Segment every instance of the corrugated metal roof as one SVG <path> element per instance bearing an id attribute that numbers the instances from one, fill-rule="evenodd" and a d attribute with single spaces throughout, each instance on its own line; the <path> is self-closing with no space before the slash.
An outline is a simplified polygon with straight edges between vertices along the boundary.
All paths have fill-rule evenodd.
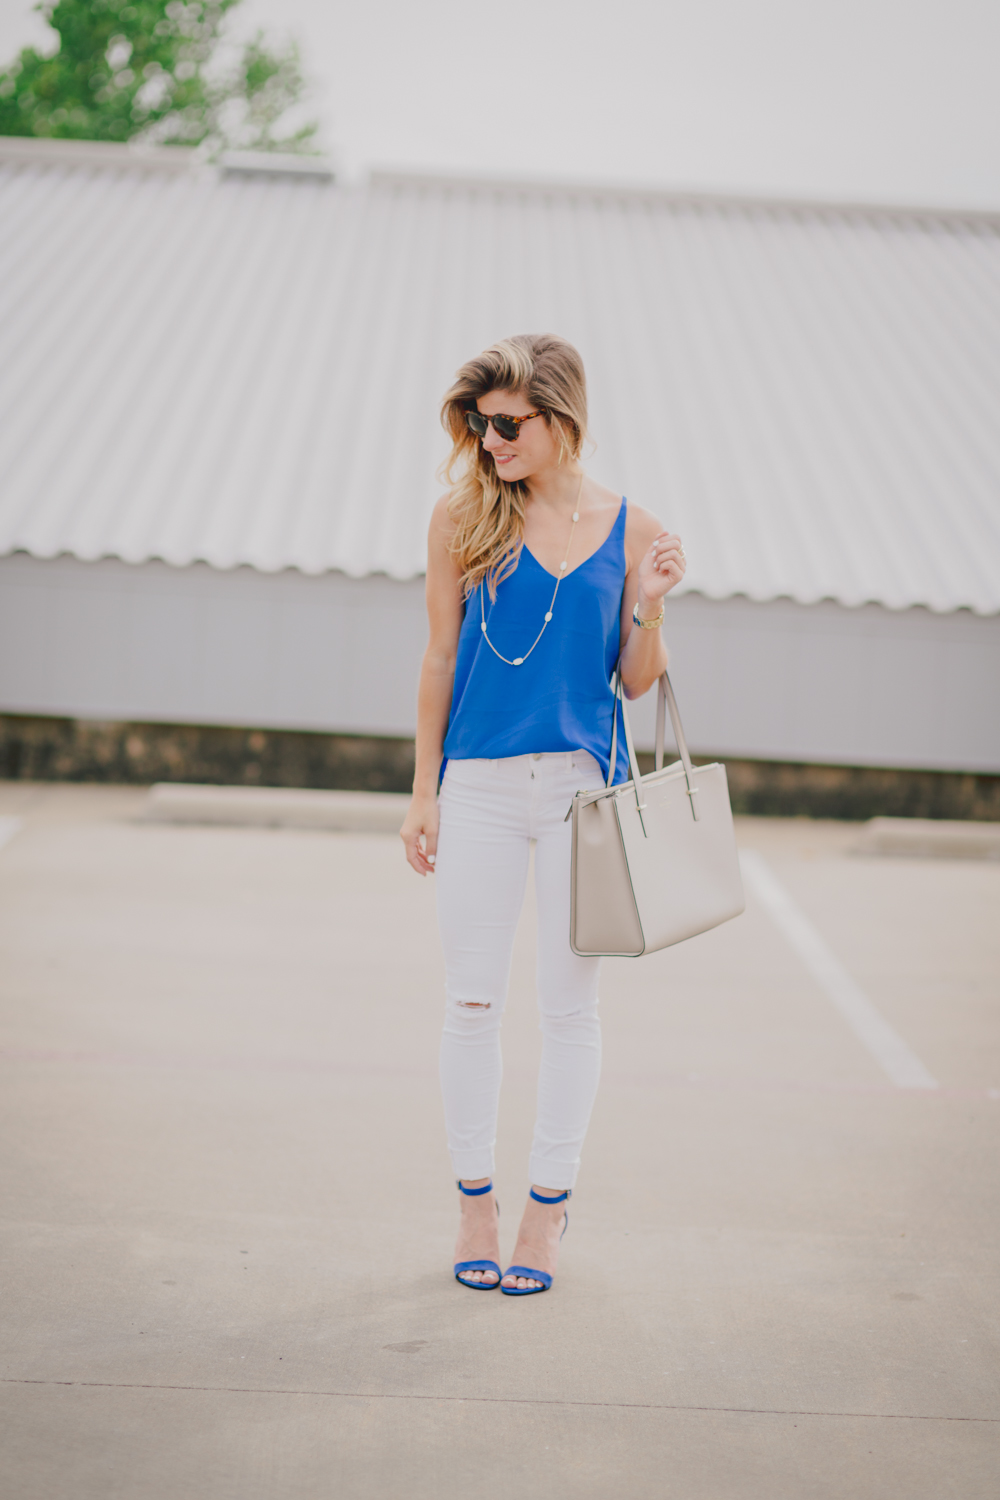
<path id="1" fill-rule="evenodd" d="M 0 550 L 144 560 L 410 577 L 423 569 L 427 513 L 440 489 L 433 473 L 445 450 L 436 406 L 458 363 L 511 331 L 557 329 L 581 347 L 592 387 L 593 472 L 682 532 L 690 561 L 686 587 L 713 597 L 789 598 L 1000 611 L 1000 237 L 996 222 L 963 216 L 684 199 L 652 194 L 383 177 L 361 187 L 209 170 L 165 171 L 69 153 L 46 160 L 0 162 Z"/>

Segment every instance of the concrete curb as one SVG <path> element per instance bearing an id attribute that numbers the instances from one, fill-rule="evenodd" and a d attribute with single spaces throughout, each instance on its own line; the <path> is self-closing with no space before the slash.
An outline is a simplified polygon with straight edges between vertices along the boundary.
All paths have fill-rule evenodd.
<path id="1" fill-rule="evenodd" d="M 141 815 L 144 821 L 179 824 L 293 828 L 329 831 L 373 832 L 398 834 L 410 799 L 406 794 L 158 783 L 151 787 Z"/>
<path id="2" fill-rule="evenodd" d="M 1000 823 L 875 817 L 865 826 L 855 850 L 858 854 L 988 860 L 1000 860 Z"/>

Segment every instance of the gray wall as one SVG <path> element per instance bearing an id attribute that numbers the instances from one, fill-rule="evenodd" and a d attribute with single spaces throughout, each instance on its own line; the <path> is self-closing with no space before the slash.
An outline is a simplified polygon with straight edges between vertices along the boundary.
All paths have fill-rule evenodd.
<path id="1" fill-rule="evenodd" d="M 224 573 L 200 564 L 179 570 L 160 563 L 85 562 L 14 555 L 0 560 L 0 711 L 79 717 L 411 735 L 414 727 L 416 678 L 426 635 L 422 580 L 398 584 L 380 576 L 355 581 L 342 575 L 260 574 L 246 568 Z M 672 674 L 693 749 L 749 758 L 1000 772 L 1000 617 L 843 607 L 830 603 L 714 601 L 690 594 L 666 604 Z M 651 745 L 653 694 L 634 712 L 640 748 Z"/>

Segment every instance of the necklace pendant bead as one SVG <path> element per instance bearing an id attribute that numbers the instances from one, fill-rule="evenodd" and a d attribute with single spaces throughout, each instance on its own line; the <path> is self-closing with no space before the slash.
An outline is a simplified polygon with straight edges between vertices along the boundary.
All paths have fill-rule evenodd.
<path id="1" fill-rule="evenodd" d="M 479 586 L 481 613 L 481 631 L 487 644 L 496 656 L 506 664 L 516 668 L 521 666 L 532 653 L 539 642 L 547 626 L 553 620 L 553 610 L 562 576 L 568 569 L 568 560 L 572 546 L 573 532 L 571 528 L 565 556 L 560 565 L 559 573 L 556 577 L 549 608 L 545 614 L 541 629 L 525 655 L 509 660 L 500 653 L 489 637 L 485 613 L 485 585 L 481 582 Z M 572 520 L 574 524 L 580 520 L 579 510 L 574 510 Z M 577 506 L 582 492 L 583 480 L 581 476 L 580 487 L 577 494 Z"/>

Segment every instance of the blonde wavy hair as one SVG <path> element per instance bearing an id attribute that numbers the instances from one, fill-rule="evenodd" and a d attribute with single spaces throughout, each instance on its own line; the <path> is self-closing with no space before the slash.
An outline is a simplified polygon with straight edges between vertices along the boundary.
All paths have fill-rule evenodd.
<path id="1" fill-rule="evenodd" d="M 494 463 L 467 425 L 466 412 L 474 408 L 479 398 L 494 390 L 523 394 L 533 408 L 540 408 L 559 441 L 559 462 L 578 459 L 587 435 L 587 398 L 584 366 L 578 351 L 566 340 L 554 334 L 525 334 L 503 339 L 463 365 L 442 402 L 441 420 L 452 439 L 453 449 L 440 474 L 452 486 L 448 507 L 455 528 L 448 548 L 460 567 L 463 592 L 467 599 L 485 579 L 491 598 L 495 601 L 497 586 L 516 569 L 522 545 L 527 488 L 523 481 L 507 482 L 499 477 Z"/>

